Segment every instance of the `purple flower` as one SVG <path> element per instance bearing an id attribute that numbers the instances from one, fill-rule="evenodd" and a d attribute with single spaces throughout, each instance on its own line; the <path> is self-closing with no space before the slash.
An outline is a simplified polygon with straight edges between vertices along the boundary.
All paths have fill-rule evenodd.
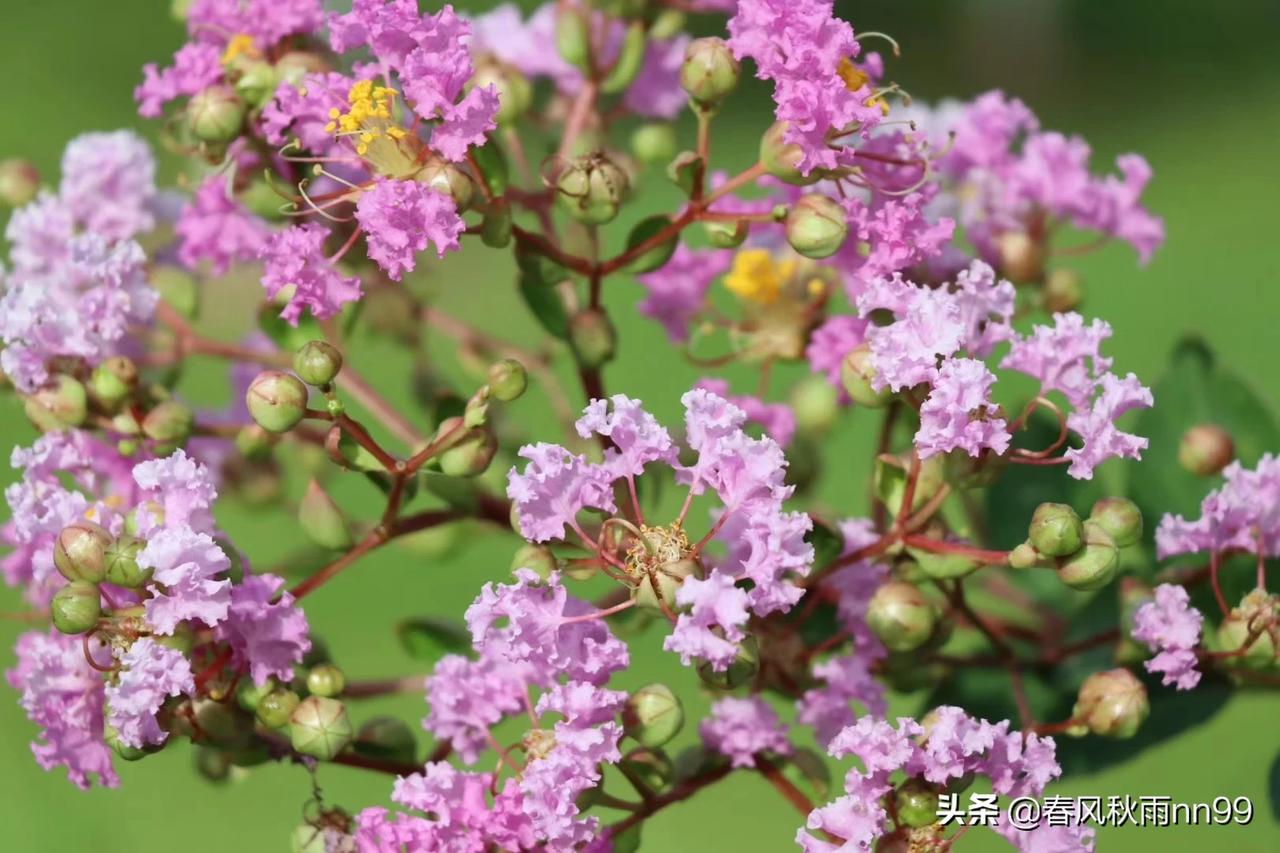
<path id="1" fill-rule="evenodd" d="M 249 672 L 254 682 L 261 685 L 273 677 L 286 682 L 294 678 L 294 666 L 301 663 L 311 646 L 307 618 L 288 591 L 280 592 L 286 582 L 275 574 L 247 575 L 241 583 L 231 588 L 229 609 L 225 620 L 218 624 L 215 631 L 216 638 L 229 644 L 233 652 L 232 662 Z"/>
<path id="2" fill-rule="evenodd" d="M 1000 363 L 1000 367 L 1020 371 L 1040 381 L 1040 394 L 1055 390 L 1062 393 L 1073 406 L 1083 406 L 1091 398 L 1097 378 L 1110 370 L 1113 361 L 1100 355 L 1101 344 L 1112 335 L 1110 324 L 1098 318 L 1086 327 L 1080 314 L 1072 313 L 1054 314 L 1054 326 L 1036 325 L 1029 336 L 1013 338 L 1009 352 Z"/>
<path id="3" fill-rule="evenodd" d="M 322 28 L 324 21 L 321 0 L 193 0 L 187 12 L 188 32 L 195 38 L 225 41 L 233 35 L 240 34 L 251 36 L 260 48 L 266 48 L 293 34 L 310 34 Z"/>
<path id="4" fill-rule="evenodd" d="M 426 814 L 427 818 L 398 814 L 389 822 L 385 813 L 376 816 L 368 813 L 381 810 L 366 809 L 358 818 L 357 850 L 428 849 L 467 851 L 491 849 L 515 850 L 532 848 L 535 841 L 532 826 L 521 809 L 522 795 L 512 779 L 488 802 L 488 793 L 494 786 L 492 774 L 461 773 L 443 761 L 425 764 L 422 772 L 397 778 L 391 798 L 399 805 Z"/>
<path id="5" fill-rule="evenodd" d="M 928 184 L 921 191 L 902 196 L 873 193 L 870 204 L 853 195 L 842 199 L 849 225 L 849 235 L 834 259 L 834 264 L 846 277 L 846 293 L 854 300 L 865 282 L 913 267 L 939 255 L 952 238 L 956 224 L 951 218 L 941 217 L 933 222 L 925 207 L 936 194 L 936 185 Z M 864 255 L 863 247 L 870 247 Z"/>
<path id="6" fill-rule="evenodd" d="M 824 661 L 813 666 L 812 675 L 826 683 L 806 691 L 796 703 L 798 723 L 812 727 L 819 743 L 825 746 L 843 729 L 854 724 L 857 717 L 852 703 L 860 704 L 869 715 L 882 716 L 887 708 L 884 696 L 884 687 L 873 676 L 871 669 L 874 657 L 860 650 L 854 653 Z"/>
<path id="7" fill-rule="evenodd" d="M 635 400 L 619 394 L 607 399 L 597 399 L 590 402 L 574 426 L 581 437 L 590 438 L 593 434 L 607 437 L 612 445 L 606 451 L 604 464 L 612 479 L 640 476 L 646 465 L 653 462 L 676 463 L 677 451 L 667 430 Z"/>
<path id="8" fill-rule="evenodd" d="M 1149 408 L 1153 403 L 1152 393 L 1131 373 L 1122 379 L 1109 373 L 1102 376 L 1098 383 L 1098 391 L 1090 410 L 1072 412 L 1067 419 L 1067 426 L 1082 438 L 1084 447 L 1068 449 L 1064 455 L 1072 461 L 1067 472 L 1076 479 L 1090 479 L 1095 467 L 1111 457 L 1138 459 L 1149 444 L 1148 439 L 1120 431 L 1114 422 L 1123 414 L 1136 408 Z"/>
<path id="9" fill-rule="evenodd" d="M 437 738 L 449 741 L 465 763 L 474 763 L 482 750 L 488 747 L 488 729 L 509 714 L 520 711 L 527 696 L 527 685 L 532 675 L 530 668 L 487 659 L 472 661 L 458 655 L 448 655 L 437 663 L 425 686 L 429 712 L 422 725 Z"/>
<path id="10" fill-rule="evenodd" d="M 753 767 L 756 754 L 767 752 L 789 754 L 792 748 L 787 738 L 786 729 L 773 709 L 756 695 L 744 698 L 727 697 L 712 704 L 709 716 L 700 723 L 699 732 L 706 745 L 730 759 L 733 767 Z"/>
<path id="11" fill-rule="evenodd" d="M 518 455 L 529 462 L 522 474 L 513 467 L 508 474 L 508 495 L 517 507 L 521 535 L 534 542 L 542 542 L 566 537 L 566 528 L 575 528 L 577 514 L 587 506 L 612 512 L 616 510 L 610 485 L 613 478 L 606 468 L 589 462 L 582 456 L 573 454 L 558 445 L 540 443 L 520 448 Z"/>
<path id="12" fill-rule="evenodd" d="M 329 152 L 335 145 L 334 134 L 325 128 L 330 123 L 330 110 L 346 111 L 349 107 L 347 97 L 355 79 L 336 72 L 305 74 L 299 86 L 287 81 L 280 83 L 273 99 L 263 108 L 261 121 L 264 135 L 271 144 L 281 146 L 287 143 L 291 136 L 298 139 L 303 148 L 317 154 Z"/>
<path id="13" fill-rule="evenodd" d="M 1094 849 L 1095 830 L 1087 824 L 1087 816 L 1080 813 L 1079 801 L 1067 798 L 1065 806 L 1076 814 L 1064 825 L 1042 823 L 1032 828 L 1018 828 L 1010 821 L 1007 813 L 1002 812 L 993 829 L 1021 853 L 1092 853 Z"/>
<path id="14" fill-rule="evenodd" d="M 727 380 L 712 378 L 705 378 L 698 381 L 694 387 L 705 390 L 722 397 L 741 409 L 747 416 L 748 421 L 758 424 L 766 434 L 784 448 L 789 444 L 794 435 L 796 427 L 795 416 L 790 407 L 781 403 L 767 403 L 751 395 L 731 395 Z"/>
<path id="15" fill-rule="evenodd" d="M 308 223 L 273 234 L 262 249 L 261 256 L 264 262 L 263 284 L 269 297 L 274 298 L 286 287 L 293 286 L 294 291 L 280 316 L 295 326 L 305 308 L 318 318 L 332 317 L 347 303 L 358 299 L 361 294 L 360 278 L 341 275 L 323 253 L 323 243 L 330 232 L 318 223 Z"/>
<path id="16" fill-rule="evenodd" d="M 442 258 L 446 251 L 458 248 L 458 237 L 465 228 L 452 197 L 413 181 L 379 180 L 371 188 L 362 193 L 356 207 L 355 215 L 366 235 L 369 255 L 394 280 L 400 280 L 404 272 L 411 272 L 415 267 L 415 255 L 426 248 L 429 242 L 434 243 L 438 256 Z"/>
<path id="17" fill-rule="evenodd" d="M 1156 655 L 1144 664 L 1148 672 L 1161 674 L 1164 686 L 1174 686 L 1180 690 L 1190 690 L 1198 684 L 1201 674 L 1197 669 L 1197 657 L 1195 650 L 1200 642 L 1203 615 L 1190 605 L 1187 591 L 1179 585 L 1162 584 L 1154 590 L 1154 599 L 1142 605 L 1134 614 L 1132 637 L 1155 651 Z"/>
<path id="18" fill-rule="evenodd" d="M 151 536 L 137 558 L 140 567 L 154 570 L 151 582 L 158 587 L 156 594 L 144 603 L 146 618 L 157 634 L 172 634 L 180 622 L 193 619 L 212 627 L 225 619 L 231 602 L 231 582 L 221 576 L 230 566 L 230 561 L 222 550 L 208 534 L 180 527 L 162 529 Z"/>
<path id="19" fill-rule="evenodd" d="M 864 341 L 868 321 L 862 318 L 848 315 L 838 315 L 829 318 L 814 331 L 805 352 L 806 358 L 813 372 L 823 374 L 833 386 L 841 389 L 841 369 L 844 358 Z M 842 388 L 842 398 L 848 399 Z"/>
<path id="20" fill-rule="evenodd" d="M 175 233 L 179 239 L 178 258 L 184 266 L 194 270 L 202 261 L 208 261 L 215 276 L 225 274 L 232 264 L 256 260 L 270 234 L 266 224 L 229 196 L 225 178 L 214 176 L 205 180 L 196 191 L 191 201 L 184 207 L 174 227 Z"/>
<path id="21" fill-rule="evenodd" d="M 222 51 L 217 45 L 204 43 L 187 43 L 174 54 L 172 66 L 161 69 L 153 62 L 143 66 L 143 81 L 134 91 L 134 97 L 138 104 L 138 112 L 143 117 L 156 118 L 162 115 L 165 104 L 181 97 L 188 97 L 220 82 L 223 78 Z"/>
<path id="22" fill-rule="evenodd" d="M 963 450 L 975 458 L 986 448 L 1000 455 L 1007 450 L 1011 439 L 1006 420 L 999 416 L 999 409 L 990 402 L 990 390 L 996 378 L 982 362 L 973 359 L 958 358 L 947 360 L 939 371 L 931 392 L 920 408 L 920 427 L 914 441 L 921 458 L 956 450 Z"/>
<path id="23" fill-rule="evenodd" d="M 690 578 L 683 582 L 676 594 L 676 603 L 688 611 L 681 612 L 671 634 L 664 640 L 663 649 L 680 654 L 683 663 L 688 666 L 695 658 L 708 662 L 713 669 L 724 672 L 734 660 L 737 653 L 737 643 L 745 638 L 744 627 L 748 619 L 747 592 L 736 586 L 731 578 L 721 573 L 713 573 L 705 580 Z"/>
<path id="24" fill-rule="evenodd" d="M 622 727 L 615 722 L 607 722 L 595 727 L 558 722 L 550 732 L 551 738 L 542 737 L 541 743 L 551 743 L 549 748 L 525 745 L 529 758 L 519 783 L 523 795 L 522 806 L 537 835 L 546 840 L 549 850 L 571 850 L 593 838 L 598 830 L 598 818 L 579 819 L 577 799 L 585 791 L 596 786 L 602 778 L 600 764 L 615 763 L 622 757 L 617 747 L 622 735 Z"/>
<path id="25" fill-rule="evenodd" d="M 140 532 L 146 537 L 155 526 L 171 529 L 189 528 L 199 532 L 212 533 L 214 528 L 211 510 L 217 494 L 211 473 L 208 468 L 188 456 L 184 450 L 178 448 L 168 457 L 139 463 L 133 469 L 133 478 L 144 494 L 144 499 L 160 505 L 161 519 L 152 519 L 148 510 L 140 512 Z"/>
<path id="26" fill-rule="evenodd" d="M 1169 513 L 1162 518 L 1156 533 L 1157 552 L 1160 558 L 1202 552 L 1219 552 L 1235 549 L 1260 554 L 1264 557 L 1280 556 L 1280 457 L 1266 453 L 1252 470 L 1246 469 L 1238 462 L 1233 462 L 1223 472 L 1225 482 L 1221 488 L 1213 491 L 1202 501 L 1200 518 L 1192 522 Z"/>
<path id="27" fill-rule="evenodd" d="M 729 269 L 733 253 L 722 250 L 692 250 L 681 243 L 669 262 L 657 270 L 635 277 L 648 292 L 647 298 L 637 305 L 639 312 L 661 322 L 672 342 L 683 343 L 689 339 L 689 324 L 703 308 L 707 292 L 714 280 Z"/>
<path id="28" fill-rule="evenodd" d="M 151 229 L 156 224 L 151 208 L 155 195 L 155 163 L 149 146 L 134 131 L 120 130 L 112 132 L 82 134 L 67 144 L 61 163 L 62 178 L 59 193 L 61 199 L 80 226 L 110 240 L 128 239 Z"/>
<path id="29" fill-rule="evenodd" d="M 690 38 L 684 34 L 668 39 L 650 39 L 647 43 L 644 59 L 639 72 L 625 93 L 623 103 L 631 112 L 644 117 L 670 120 L 675 118 L 688 102 L 688 96 L 680 84 L 679 74 Z"/>
<path id="30" fill-rule="evenodd" d="M 491 57 L 516 69 L 530 79 L 552 78 L 561 90 L 569 90 L 581 80 L 581 74 L 566 62 L 557 51 L 547 49 L 547 45 L 553 42 L 555 34 L 556 4 L 545 3 L 537 8 L 527 20 L 522 21 L 520 8 L 508 1 L 484 14 L 471 19 L 471 33 L 470 45 L 473 55 Z"/>
<path id="31" fill-rule="evenodd" d="M 122 669 L 117 682 L 106 686 L 107 723 L 115 729 L 121 743 L 137 749 L 164 743 L 169 734 L 159 724 L 155 716 L 168 696 L 195 695 L 195 685 L 189 662 L 181 652 L 161 645 L 151 638 L 145 637 L 134 642 L 119 658 Z"/>
<path id="32" fill-rule="evenodd" d="M 465 161 L 468 147 L 484 145 L 487 134 L 497 127 L 496 118 L 500 105 L 497 89 L 493 84 L 474 88 L 467 92 L 457 104 L 447 104 L 441 108 L 441 123 L 433 129 L 430 140 L 430 146 L 449 162 Z"/>

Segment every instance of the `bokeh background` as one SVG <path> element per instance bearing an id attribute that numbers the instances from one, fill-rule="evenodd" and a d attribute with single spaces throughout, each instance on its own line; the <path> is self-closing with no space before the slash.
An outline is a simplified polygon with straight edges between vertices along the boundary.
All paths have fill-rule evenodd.
<path id="1" fill-rule="evenodd" d="M 1085 134 L 1101 170 L 1117 152 L 1139 150 L 1155 167 L 1148 205 L 1167 220 L 1168 243 L 1148 268 L 1139 269 L 1125 247 L 1112 247 L 1077 262 L 1087 284 L 1086 314 L 1106 317 L 1116 328 L 1110 348 L 1118 367 L 1154 382 L 1177 339 L 1196 333 L 1273 408 L 1280 399 L 1280 293 L 1277 141 L 1280 137 L 1280 4 L 1269 2 L 974 0 L 956 2 L 865 2 L 836 4 L 857 29 L 891 32 L 905 49 L 889 73 L 920 100 L 970 96 L 997 86 L 1028 101 L 1046 127 Z M 0 689 L 0 844 L 10 850 L 185 851 L 284 850 L 312 789 L 307 773 L 298 767 L 261 767 L 219 786 L 198 779 L 185 745 L 121 768 L 121 788 L 80 793 L 58 773 L 40 772 L 26 746 L 33 733 L 7 686 Z M 137 119 L 130 96 L 144 61 L 166 61 L 183 37 L 161 0 L 6 0 L 0 34 L 0 80 L 4 80 L 0 156 L 28 156 L 53 181 L 65 140 L 85 130 L 133 127 L 155 140 L 159 129 Z M 1262 692 L 1241 692 L 1174 738 L 1125 762 L 1073 776 L 1051 790 L 1063 795 L 1162 794 L 1187 803 L 1240 795 L 1252 797 L 1256 815 L 1250 827 L 1103 830 L 1102 850 L 1280 850 L 1276 789 L 1280 786 L 1280 701 Z M 503 576 L 517 540 L 488 530 L 463 530 L 460 542 L 431 537 L 378 551 L 307 601 L 308 616 L 352 679 L 400 676 L 425 670 L 399 647 L 391 627 L 399 618 L 460 613 L 482 582 Z M 648 822 L 644 837 L 650 850 L 790 850 L 799 818 L 761 779 L 741 774 Z M 667 419 L 678 411 L 678 396 L 700 374 L 671 354 L 657 326 L 634 315 L 639 287 L 620 277 L 609 283 L 606 301 L 621 328 L 622 353 L 606 374 L 608 387 L 642 398 Z M 526 343 L 537 341 L 536 328 L 515 293 L 509 256 L 477 248 L 430 270 L 414 286 L 434 290 L 447 310 Z M 239 503 L 224 507 L 219 520 L 259 567 L 275 566 L 296 552 L 290 513 Z M 745 167 L 768 120 L 766 93 L 753 84 L 745 86 L 716 124 L 716 166 Z M 855 416 L 833 445 L 821 496 L 847 515 L 864 509 L 865 427 Z M 411 409 L 410 365 L 395 349 L 377 337 L 358 340 L 349 357 L 389 397 Z M 653 634 L 636 642 L 637 668 L 622 680 L 624 689 L 662 677 L 689 698 L 693 718 L 706 706 L 693 679 L 674 670 Z M 385 801 L 389 778 L 334 766 L 317 777 L 326 801 L 352 808 Z M 206 326 L 227 337 L 243 332 L 247 311 L 225 311 L 255 296 L 252 282 L 208 284 Z M 229 394 L 225 371 L 212 364 L 193 369 L 182 390 L 201 405 L 225 404 Z M 513 428 L 532 437 L 547 438 L 551 424 L 542 401 L 534 394 L 510 408 Z M 11 397 L 0 398 L 0 444 L 6 450 L 34 436 Z M 417 696 L 361 704 L 356 720 L 389 710 L 415 720 L 425 709 Z M 678 200 L 659 175 L 651 174 L 637 207 L 673 209 Z M 365 484 L 340 481 L 332 485 L 344 505 L 369 514 L 375 497 Z M 1001 849 L 987 832 L 973 831 L 961 849 Z M 7 650 L 24 625 L 0 619 L 0 649 Z M 433 342 L 432 354 L 450 371 L 456 361 L 449 342 Z M 0 611 L 19 610 L 18 596 L 0 591 Z M 709 18 L 694 25 L 707 35 L 719 25 Z M 296 497 L 302 480 L 291 476 L 286 491 Z M 176 179 L 177 166 L 166 159 L 164 175 Z M 484 11 L 489 3 L 461 3 L 469 11 Z"/>

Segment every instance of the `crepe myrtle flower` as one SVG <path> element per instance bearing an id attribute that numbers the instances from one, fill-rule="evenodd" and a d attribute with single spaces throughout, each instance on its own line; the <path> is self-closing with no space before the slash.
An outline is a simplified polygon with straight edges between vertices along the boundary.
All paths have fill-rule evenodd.
<path id="1" fill-rule="evenodd" d="M 1153 600 L 1146 602 L 1134 612 L 1132 634 L 1133 638 L 1149 647 L 1156 655 L 1144 664 L 1148 672 L 1162 675 L 1162 684 L 1182 690 L 1193 689 L 1198 683 L 1202 674 L 1197 669 L 1198 658 L 1195 650 L 1200 644 L 1203 615 L 1190 605 L 1188 593 L 1183 587 L 1171 584 L 1162 584 L 1155 589 Z"/>
<path id="2" fill-rule="evenodd" d="M 695 456 L 689 464 L 682 464 L 671 436 L 637 401 L 621 395 L 591 402 L 576 426 L 581 437 L 602 436 L 610 445 L 599 463 L 552 444 L 526 445 L 519 453 L 528 462 L 523 471 L 513 468 L 508 475 L 508 492 L 515 505 L 521 533 L 532 542 L 560 542 L 584 549 L 588 555 L 576 565 L 593 566 L 631 591 L 631 602 L 654 606 L 676 625 L 664 646 L 679 653 L 686 664 L 697 657 L 721 672 L 732 662 L 750 612 L 762 616 L 789 609 L 802 594 L 790 577 L 807 574 L 814 552 L 804 538 L 812 524 L 806 515 L 782 509 L 793 488 L 784 484 L 786 462 L 780 447 L 772 438 L 752 438 L 743 431 L 747 413 L 720 397 L 699 388 L 684 394 L 686 443 Z M 669 468 L 688 494 L 675 520 L 659 525 L 646 518 L 638 503 L 636 483 L 641 476 L 655 476 L 654 466 Z M 705 493 L 717 500 L 709 530 L 694 542 L 685 528 L 694 498 Z M 597 525 L 579 516 L 587 508 L 605 515 Z M 723 551 L 714 557 L 706 550 L 715 541 Z M 615 488 L 623 497 L 622 511 L 615 500 Z M 749 591 L 737 583 L 750 580 Z"/>
<path id="3" fill-rule="evenodd" d="M 789 754 L 792 750 L 785 727 L 774 710 L 758 696 L 744 697 L 725 697 L 712 705 L 709 715 L 699 726 L 699 733 L 708 746 L 731 760 L 733 767 L 754 767 L 757 755 L 764 753 Z"/>
<path id="4" fill-rule="evenodd" d="M 1202 500 L 1200 518 L 1189 520 L 1179 515 L 1167 514 L 1162 518 L 1156 533 L 1157 554 L 1160 558 L 1197 553 L 1219 553 L 1234 550 L 1255 554 L 1261 559 L 1280 556 L 1280 457 L 1267 452 L 1251 470 L 1235 461 L 1223 470 L 1224 484 Z"/>

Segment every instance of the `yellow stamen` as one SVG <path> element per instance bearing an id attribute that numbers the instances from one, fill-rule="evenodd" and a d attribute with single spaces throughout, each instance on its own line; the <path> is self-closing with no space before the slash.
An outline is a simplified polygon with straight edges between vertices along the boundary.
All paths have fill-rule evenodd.
<path id="1" fill-rule="evenodd" d="M 227 64 L 242 56 L 252 59 L 258 59 L 262 56 L 254 44 L 252 36 L 245 34 L 237 34 L 229 40 L 222 57 L 222 63 Z"/>
<path id="2" fill-rule="evenodd" d="M 736 254 L 732 268 L 724 279 L 726 288 L 741 298 L 764 305 L 772 304 L 777 298 L 783 285 L 795 271 L 795 261 L 790 259 L 776 262 L 767 249 L 745 249 Z"/>

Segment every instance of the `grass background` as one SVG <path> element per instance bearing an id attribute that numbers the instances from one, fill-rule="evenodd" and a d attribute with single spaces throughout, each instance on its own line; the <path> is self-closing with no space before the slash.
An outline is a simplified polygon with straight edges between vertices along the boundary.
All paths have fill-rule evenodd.
<path id="1" fill-rule="evenodd" d="M 918 98 L 967 97 L 997 85 L 1029 102 L 1045 126 L 1083 133 L 1094 145 L 1099 169 L 1120 151 L 1140 150 L 1156 169 L 1148 204 L 1167 219 L 1168 243 L 1149 267 L 1138 270 L 1128 249 L 1114 246 L 1078 262 L 1089 288 L 1085 313 L 1108 318 L 1117 332 L 1109 347 L 1118 367 L 1153 381 L 1175 341 L 1188 332 L 1200 335 L 1274 405 L 1280 397 L 1277 274 L 1277 139 L 1280 135 L 1279 5 L 1267 2 L 1034 2 L 995 0 L 944 2 L 837 4 L 858 29 L 895 34 L 905 51 L 890 73 Z M 27 751 L 32 729 L 6 687 L 0 716 L 0 822 L 7 850 L 191 851 L 283 849 L 311 791 L 306 772 L 294 767 L 261 767 L 228 784 L 213 787 L 190 772 L 190 750 L 180 746 L 121 769 L 121 789 L 80 793 L 58 773 L 41 773 Z M 6 80 L 0 156 L 28 156 L 53 180 L 64 141 L 85 130 L 133 126 L 155 139 L 158 128 L 138 121 L 129 97 L 144 61 L 164 61 L 181 41 L 181 28 L 166 17 L 167 3 L 138 0 L 7 0 L 0 40 L 0 79 Z M 1106 772 L 1072 777 L 1052 790 L 1062 795 L 1163 794 L 1188 803 L 1241 795 L 1252 796 L 1257 814 L 1250 827 L 1104 830 L 1099 839 L 1104 850 L 1280 850 L 1280 827 L 1272 804 L 1280 730 L 1274 696 L 1242 692 L 1207 723 Z M 483 581 L 503 576 L 517 542 L 513 536 L 465 532 L 462 551 L 441 540 L 383 549 L 306 602 L 309 616 L 352 679 L 402 675 L 420 668 L 400 652 L 389 626 L 398 618 L 429 613 L 459 614 Z M 648 823 L 646 850 L 702 850 L 714 845 L 754 851 L 791 850 L 797 816 L 761 780 L 741 774 Z M 699 373 L 674 359 L 656 326 L 633 315 L 639 288 L 621 277 L 609 283 L 606 300 L 621 328 L 621 358 L 607 370 L 608 387 L 644 399 L 666 419 L 678 411 L 678 396 Z M 478 248 L 427 273 L 444 306 L 484 327 L 531 343 L 535 329 L 513 292 L 509 258 Z M 230 504 L 219 520 L 261 568 L 292 553 L 289 514 Z M 849 515 L 861 508 L 866 426 L 855 416 L 834 441 L 821 499 Z M 748 84 L 717 123 L 716 167 L 746 166 L 767 119 L 763 90 Z M 350 359 L 392 399 L 410 407 L 409 365 L 386 340 L 362 339 Z M 319 778 L 327 801 L 355 808 L 385 800 L 389 779 L 344 768 L 325 768 Z M 620 681 L 623 688 L 665 678 L 685 696 L 698 696 L 694 680 L 673 670 L 655 635 L 636 640 L 637 667 Z M 183 382 L 185 393 L 204 404 L 224 403 L 229 391 L 217 365 L 202 365 Z M 530 436 L 548 437 L 548 418 L 536 394 L 512 406 L 510 422 Z M 0 401 L 0 445 L 28 444 L 32 434 L 11 397 Z M 415 696 L 360 705 L 357 720 L 382 710 L 417 718 L 425 709 Z M 654 174 L 638 208 L 672 209 L 676 195 Z M 253 290 L 217 281 L 206 290 L 207 301 L 226 307 Z M 367 486 L 338 482 L 338 499 L 369 514 Z M 234 335 L 246 320 L 214 308 L 208 320 L 222 335 Z M 964 842 L 965 849 L 999 849 L 986 833 L 974 832 Z M 0 620 L 0 647 L 8 648 L 23 625 Z M 0 610 L 19 609 L 16 593 L 0 591 Z M 447 342 L 434 343 L 436 358 L 453 361 Z M 702 697 L 690 701 L 691 717 L 706 705 Z"/>

